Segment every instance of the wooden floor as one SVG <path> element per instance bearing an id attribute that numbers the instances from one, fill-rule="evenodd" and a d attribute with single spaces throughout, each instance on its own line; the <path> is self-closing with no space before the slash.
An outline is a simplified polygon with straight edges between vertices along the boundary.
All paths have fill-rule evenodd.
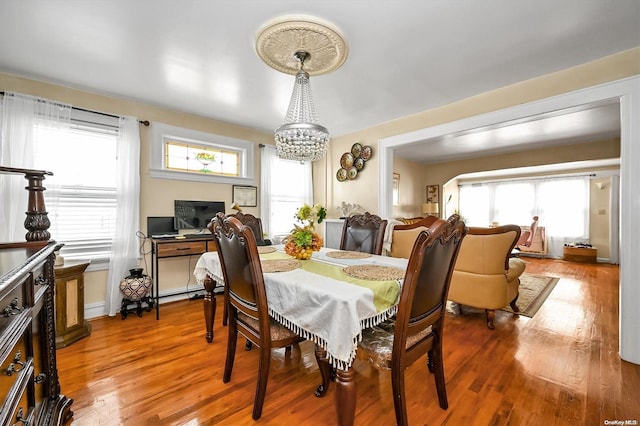
<path id="1" fill-rule="evenodd" d="M 496 316 L 496 330 L 488 330 L 482 314 L 448 315 L 445 324 L 444 351 L 449 410 L 439 409 L 433 379 L 423 362 L 417 362 L 407 370 L 407 384 L 409 423 L 415 425 L 605 425 L 607 420 L 640 420 L 640 366 L 621 361 L 618 354 L 618 267 L 526 258 L 528 272 L 561 277 L 560 281 L 534 318 L 518 317 L 500 310 Z M 325 398 L 316 398 L 312 393 L 320 381 L 312 344 L 306 341 L 285 357 L 284 351 L 274 351 L 262 419 L 254 422 L 251 417 L 258 357 L 256 350 L 246 352 L 240 343 L 231 382 L 225 385 L 222 380 L 227 329 L 221 325 L 222 308 L 217 310 L 214 343 L 205 343 L 202 301 L 184 301 L 162 305 L 160 321 L 156 321 L 153 313 L 144 313 L 142 318 L 132 315 L 125 320 L 118 317 L 95 319 L 91 336 L 58 351 L 58 367 L 63 394 L 73 398 L 74 424 L 79 425 L 253 425 L 331 425 L 336 423 L 333 386 Z M 355 364 L 357 392 L 356 425 L 395 425 L 389 373 L 373 369 L 359 360 Z"/>

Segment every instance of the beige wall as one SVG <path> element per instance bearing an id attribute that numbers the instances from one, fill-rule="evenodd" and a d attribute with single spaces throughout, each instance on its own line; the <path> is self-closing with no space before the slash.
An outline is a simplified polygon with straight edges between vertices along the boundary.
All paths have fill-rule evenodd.
<path id="1" fill-rule="evenodd" d="M 257 144 L 273 144 L 273 135 L 240 126 L 126 100 L 109 97 L 0 73 L 0 91 L 9 91 L 47 98 L 71 104 L 76 107 L 117 115 L 125 115 L 134 116 L 141 120 L 147 120 L 237 138 L 255 143 L 255 185 L 260 187 L 260 151 Z M 229 214 L 232 197 L 232 185 L 152 178 L 149 175 L 149 149 L 150 128 L 141 125 L 140 176 L 140 230 L 146 233 L 146 217 L 151 216 L 173 216 L 173 199 L 184 199 L 225 201 Z M 192 273 L 198 256 L 162 260 L 160 266 L 161 279 L 160 293 L 195 285 Z M 107 271 L 86 272 L 85 279 L 85 307 L 102 306 L 105 300 L 107 277 Z M 146 256 L 140 262 L 146 273 L 151 273 L 150 245 L 148 241 L 143 248 Z M 259 207 L 245 209 L 247 213 L 259 214 Z"/>

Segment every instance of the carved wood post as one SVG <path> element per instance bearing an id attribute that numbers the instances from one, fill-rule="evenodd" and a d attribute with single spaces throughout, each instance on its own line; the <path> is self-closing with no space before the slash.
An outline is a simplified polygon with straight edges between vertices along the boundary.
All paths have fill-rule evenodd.
<path id="1" fill-rule="evenodd" d="M 26 188 L 29 192 L 28 204 L 24 226 L 28 231 L 25 235 L 26 241 L 38 241 L 49 240 L 51 235 L 48 231 L 50 225 L 50 221 L 45 206 L 43 192 L 45 189 L 41 182 L 45 179 L 45 174 L 51 175 L 51 172 L 37 171 L 25 171 L 25 177 L 29 182 Z"/>

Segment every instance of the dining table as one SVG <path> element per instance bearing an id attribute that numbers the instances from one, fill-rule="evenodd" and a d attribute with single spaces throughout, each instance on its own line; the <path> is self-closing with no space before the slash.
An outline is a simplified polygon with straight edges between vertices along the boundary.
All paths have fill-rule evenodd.
<path id="1" fill-rule="evenodd" d="M 323 382 L 316 390 L 315 395 L 321 397 L 327 393 L 329 383 L 334 379 L 336 384 L 335 396 L 337 420 L 338 425 L 352 425 L 355 417 L 356 391 L 352 366 L 363 330 L 395 316 L 408 259 L 332 249 L 324 247 L 313 253 L 310 260 L 297 260 L 285 253 L 283 245 L 258 247 L 262 266 L 268 306 L 270 316 L 301 336 L 314 342 Z M 207 252 L 200 257 L 194 269 L 195 280 L 205 286 L 205 311 L 206 337 L 208 342 L 213 341 L 213 322 L 215 315 L 215 283 L 225 285 L 218 252 Z"/>

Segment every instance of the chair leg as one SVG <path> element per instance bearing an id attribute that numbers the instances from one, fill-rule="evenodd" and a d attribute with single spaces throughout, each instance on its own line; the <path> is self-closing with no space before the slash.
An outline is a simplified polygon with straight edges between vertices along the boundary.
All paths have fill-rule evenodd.
<path id="1" fill-rule="evenodd" d="M 230 323 L 228 329 L 228 338 L 227 349 L 224 372 L 223 375 L 223 383 L 229 383 L 234 363 L 236 349 L 237 337 L 237 326 L 235 318 L 231 318 Z"/>
<path id="2" fill-rule="evenodd" d="M 429 358 L 432 364 L 438 398 L 440 407 L 445 410 L 448 408 L 448 401 L 447 397 L 444 370 L 441 342 L 439 340 L 434 342 L 434 346 L 430 352 L 429 350 Z"/>
<path id="3" fill-rule="evenodd" d="M 392 379 L 392 390 L 394 402 L 394 407 L 396 418 L 396 422 L 398 426 L 403 426 L 408 425 L 408 421 L 406 409 L 406 404 L 404 380 L 404 369 L 400 368 L 393 368 L 391 373 Z"/>
<path id="4" fill-rule="evenodd" d="M 487 309 L 488 310 L 485 310 L 486 315 L 487 325 L 489 329 L 494 330 L 495 328 L 494 324 L 495 314 L 495 310 L 491 310 Z"/>
<path id="5" fill-rule="evenodd" d="M 510 305 L 511 309 L 515 312 L 519 312 L 520 311 L 518 306 L 516 304 L 517 300 L 519 296 L 519 293 L 517 293 L 515 297 L 510 303 Z"/>
<path id="6" fill-rule="evenodd" d="M 260 347 L 260 358 L 258 372 L 258 378 L 254 403 L 252 418 L 256 420 L 260 419 L 266 392 L 271 356 L 271 347 Z"/>

